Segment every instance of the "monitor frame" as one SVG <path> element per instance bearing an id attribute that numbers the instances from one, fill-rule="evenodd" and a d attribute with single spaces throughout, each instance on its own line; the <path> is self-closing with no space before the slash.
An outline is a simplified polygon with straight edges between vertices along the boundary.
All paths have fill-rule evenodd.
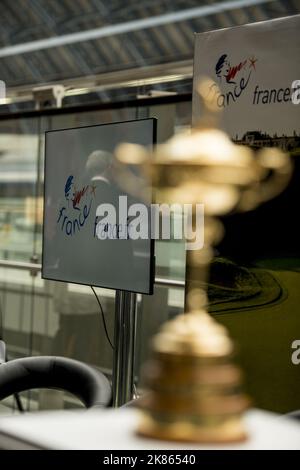
<path id="1" fill-rule="evenodd" d="M 78 130 L 86 128 L 101 127 L 109 125 L 120 124 L 144 121 L 152 121 L 153 127 L 152 141 L 153 149 L 157 142 L 157 118 L 151 118 L 134 119 L 122 121 L 117 121 L 88 125 L 46 130 L 45 133 L 44 158 L 44 173 L 43 196 L 44 203 L 43 214 L 42 245 L 42 257 L 41 279 L 47 280 L 85 286 L 102 288 L 119 291 L 129 292 L 146 295 L 153 295 L 155 278 L 155 240 L 150 237 L 150 248 L 149 279 L 147 291 L 134 290 L 130 290 L 119 287 L 111 287 L 102 283 L 94 284 L 70 280 L 54 278 L 44 274 L 44 257 L 45 235 L 45 222 L 46 212 L 45 208 L 46 194 L 46 170 L 47 162 L 46 145 L 47 135 L 56 132 L 72 130 Z M 151 204 L 153 201 L 153 190 L 151 185 L 150 200 Z M 151 229 L 149 231 L 151 234 Z"/>

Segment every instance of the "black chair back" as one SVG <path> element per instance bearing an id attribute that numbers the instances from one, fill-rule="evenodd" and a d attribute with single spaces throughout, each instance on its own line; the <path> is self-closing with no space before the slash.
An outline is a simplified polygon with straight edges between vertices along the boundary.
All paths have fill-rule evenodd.
<path id="1" fill-rule="evenodd" d="M 90 366 L 75 360 L 63 357 L 45 356 L 37 356 L 16 359 L 0 365 L 0 400 L 17 393 L 31 389 L 42 388 L 64 390 L 78 397 L 87 408 L 106 407 L 110 405 L 112 396 L 111 389 L 108 379 L 98 370 Z"/>

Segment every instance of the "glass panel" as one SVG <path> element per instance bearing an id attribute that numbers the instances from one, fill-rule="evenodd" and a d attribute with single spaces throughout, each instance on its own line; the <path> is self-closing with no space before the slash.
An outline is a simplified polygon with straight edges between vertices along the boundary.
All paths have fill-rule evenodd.
<path id="1" fill-rule="evenodd" d="M 8 360 L 36 354 L 33 344 L 33 337 L 35 314 L 35 280 L 27 270 L 1 267 L 1 262 L 28 262 L 34 260 L 33 255 L 36 249 L 41 250 L 41 241 L 38 237 L 42 226 L 42 200 L 38 193 L 38 186 L 39 119 L 13 119 L 0 122 L 0 254 L 0 322 L 1 326 L 0 335 L 6 342 Z M 13 403 L 11 399 L 8 403 Z"/>
<path id="2" fill-rule="evenodd" d="M 39 338 L 43 341 L 44 335 L 44 330 L 39 323 L 44 321 L 43 311 L 41 316 L 35 315 L 37 298 L 35 292 L 35 278 L 31 276 L 29 271 L 24 270 L 0 267 L 0 338 L 4 340 L 6 345 L 6 357 L 8 361 L 21 357 L 39 354 L 33 343 L 33 332 L 38 331 Z M 9 397 L 6 401 L 1 402 L 0 413 L 8 413 L 9 410 L 14 411 L 15 403 L 13 397 Z M 38 325 L 35 323 L 38 318 Z"/>
<path id="3" fill-rule="evenodd" d="M 28 261 L 33 253 L 34 238 L 36 229 L 35 222 L 35 213 L 38 212 L 41 219 L 42 211 L 42 200 L 36 196 L 38 141 L 38 119 L 21 119 L 17 120 L 0 121 L 0 162 L 1 166 L 0 177 L 0 259 Z"/>
<path id="4" fill-rule="evenodd" d="M 158 139 L 161 143 L 179 129 L 190 126 L 191 102 L 183 102 L 157 105 L 46 116 L 40 118 L 0 121 L 1 178 L 5 184 L 1 184 L 0 265 L 3 260 L 29 261 L 34 254 L 40 263 L 42 248 L 42 227 L 44 152 L 44 130 L 64 128 L 151 117 L 158 118 Z M 42 280 L 39 274 L 33 277 L 29 271 L 2 267 L 0 271 L 0 297 L 2 309 L 3 336 L 7 344 L 9 359 L 32 355 L 59 355 L 74 358 L 98 367 L 111 379 L 113 358 L 112 349 L 106 336 L 99 306 L 90 288 L 85 286 Z M 153 297 L 139 296 L 138 311 L 138 340 L 136 358 L 136 373 L 138 386 L 140 366 L 148 355 L 149 340 L 163 321 L 183 309 L 183 289 L 156 286 Z M 185 267 L 184 244 L 180 241 L 156 241 L 156 276 L 184 281 Z M 37 409 L 81 406 L 77 400 L 58 392 L 40 390 L 21 395 L 25 408 Z M 113 344 L 114 320 L 114 290 L 97 289 L 104 312 L 109 338 Z M 3 403 L 12 410 L 17 407 L 11 397 Z"/>

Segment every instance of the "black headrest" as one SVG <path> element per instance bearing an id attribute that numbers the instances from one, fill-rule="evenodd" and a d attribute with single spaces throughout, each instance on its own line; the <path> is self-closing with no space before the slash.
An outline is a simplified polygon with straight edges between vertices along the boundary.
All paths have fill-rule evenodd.
<path id="1" fill-rule="evenodd" d="M 63 390 L 75 395 L 82 401 L 87 408 L 96 407 L 105 407 L 111 404 L 111 388 L 108 379 L 98 370 L 90 366 L 75 360 L 63 357 L 45 356 L 37 356 L 18 359 L 0 365 L 0 400 L 1 400 L 13 394 L 36 388 L 46 388 Z"/>

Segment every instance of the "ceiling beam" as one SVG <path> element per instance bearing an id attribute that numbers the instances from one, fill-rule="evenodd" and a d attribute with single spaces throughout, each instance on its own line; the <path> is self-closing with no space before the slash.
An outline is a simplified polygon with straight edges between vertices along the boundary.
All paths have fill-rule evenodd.
<path id="1" fill-rule="evenodd" d="M 80 77 L 50 82 L 46 84 L 50 86 L 58 85 L 64 85 L 66 89 L 66 96 L 86 94 L 94 92 L 102 92 L 123 87 L 125 88 L 138 87 L 149 85 L 156 85 L 163 82 L 175 82 L 187 79 L 192 79 L 193 73 L 193 64 L 192 60 L 186 60 L 184 61 L 160 64 L 145 67 L 141 67 L 112 72 L 86 77 Z M 7 91 L 7 99 L 9 103 L 15 102 L 32 100 L 32 88 L 37 85 L 26 85 L 14 87 L 10 87 Z"/>
<path id="2" fill-rule="evenodd" d="M 57 47 L 63 46 L 90 40 L 93 40 L 114 35 L 127 33 L 133 31 L 145 29 L 201 17 L 219 13 L 235 9 L 273 2 L 277 0 L 226 0 L 216 3 L 192 8 L 141 19 L 134 20 L 118 24 L 114 24 L 98 28 L 48 38 L 0 48 L 0 58 Z"/>

